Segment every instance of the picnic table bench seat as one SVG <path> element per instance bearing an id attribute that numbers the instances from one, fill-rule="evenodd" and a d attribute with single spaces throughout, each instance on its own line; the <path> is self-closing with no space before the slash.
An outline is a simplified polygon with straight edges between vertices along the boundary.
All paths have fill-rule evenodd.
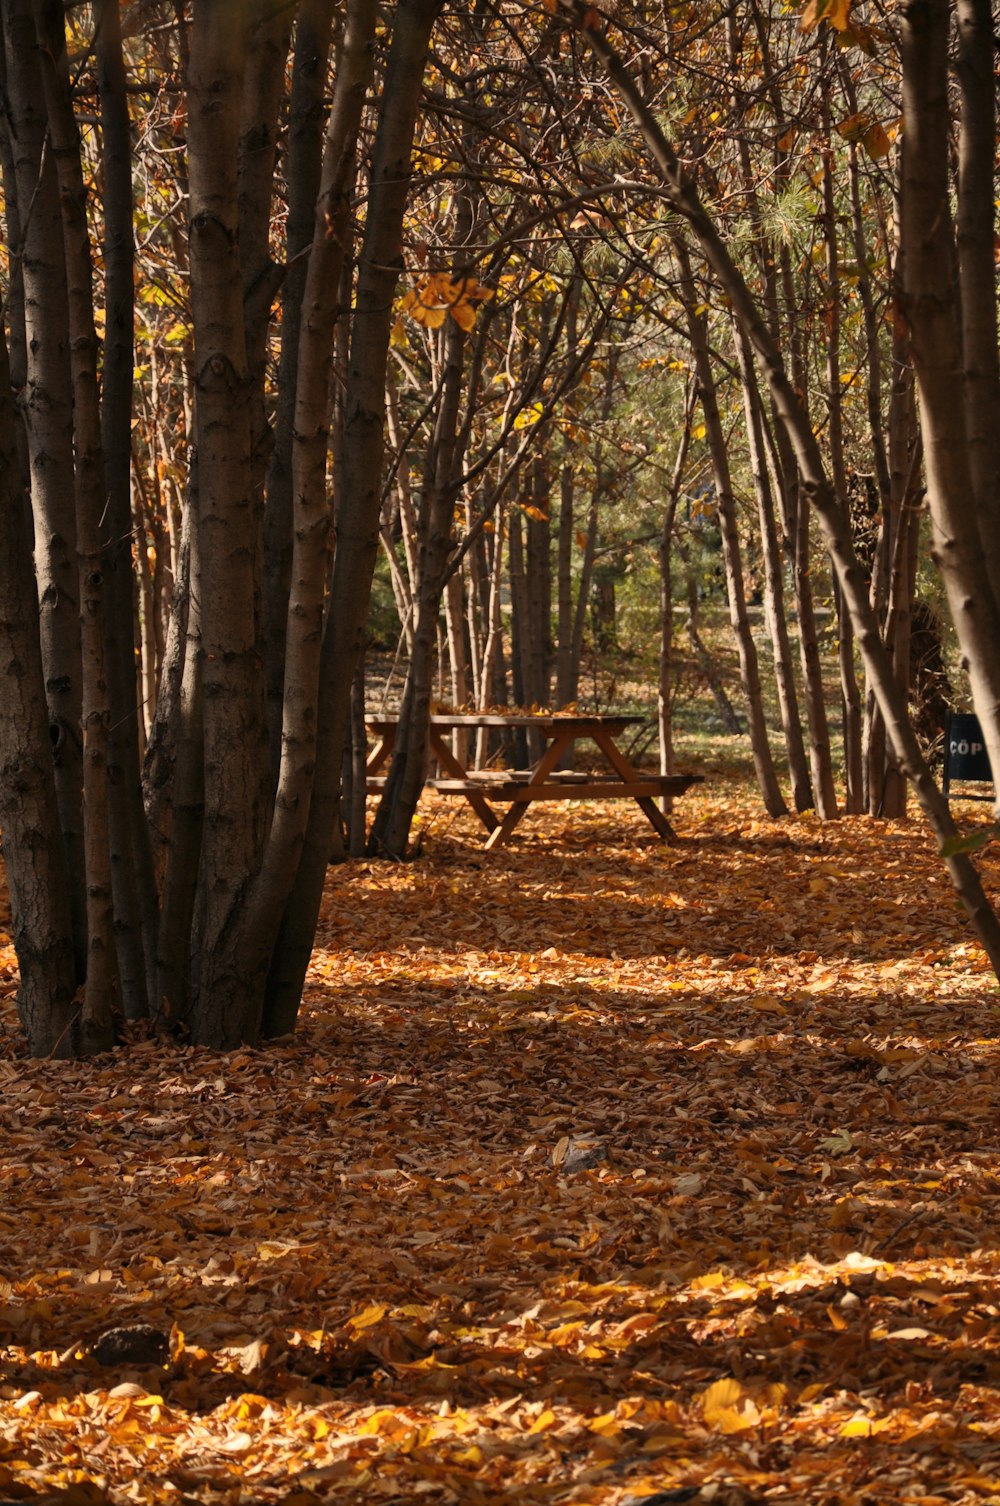
<path id="1" fill-rule="evenodd" d="M 558 771 L 550 774 L 544 783 L 532 783 L 532 770 L 499 770 L 495 771 L 469 771 L 465 778 L 448 777 L 428 778 L 427 787 L 447 796 L 463 796 L 478 792 L 499 800 L 520 801 L 612 798 L 618 796 L 630 798 L 682 795 L 694 784 L 702 782 L 703 776 L 690 774 L 672 776 L 641 773 L 636 779 L 625 781 L 617 774 L 594 773 L 587 771 Z"/>

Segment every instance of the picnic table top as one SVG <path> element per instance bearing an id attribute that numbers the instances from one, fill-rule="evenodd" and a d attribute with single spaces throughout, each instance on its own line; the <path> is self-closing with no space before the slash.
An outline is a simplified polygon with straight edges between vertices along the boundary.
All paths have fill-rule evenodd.
<path id="1" fill-rule="evenodd" d="M 432 726 L 442 728 L 532 728 L 542 731 L 561 731 L 576 728 L 586 731 L 595 727 L 611 730 L 644 723 L 648 719 L 639 713 L 536 713 L 520 712 L 500 713 L 438 712 L 431 715 L 430 722 Z M 398 715 L 380 715 L 366 715 L 366 723 L 376 731 L 397 727 L 399 720 Z"/>

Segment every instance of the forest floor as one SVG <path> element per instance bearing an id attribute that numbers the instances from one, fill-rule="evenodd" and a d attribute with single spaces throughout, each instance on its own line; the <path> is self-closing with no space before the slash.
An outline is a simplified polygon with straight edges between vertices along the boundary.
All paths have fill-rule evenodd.
<path id="1" fill-rule="evenodd" d="M 1 952 L 0 1070 L 4 1195 L 0 1211 L 0 1496 L 5 1501 L 270 1503 L 466 1502 L 492 1506 L 664 1506 L 668 1503 L 1000 1503 L 1000 999 L 920 822 L 764 820 L 747 786 L 714 778 L 676 809 L 683 845 L 662 847 L 637 810 L 598 804 L 529 813 L 509 848 L 484 855 L 471 815 L 428 800 L 420 861 L 332 868 L 304 1014 L 296 1038 L 226 1056 L 145 1041 L 89 1064 L 25 1060 L 13 1008 L 14 954 Z M 1000 865 L 990 848 L 983 863 L 995 893 Z"/>

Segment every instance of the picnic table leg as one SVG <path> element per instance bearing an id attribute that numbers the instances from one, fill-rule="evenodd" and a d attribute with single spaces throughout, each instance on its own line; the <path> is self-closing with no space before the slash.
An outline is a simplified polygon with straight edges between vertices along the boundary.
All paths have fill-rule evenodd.
<path id="1" fill-rule="evenodd" d="M 631 766 L 604 728 L 595 725 L 591 735 L 611 766 L 624 782 L 633 783 L 641 779 L 641 774 Z M 651 824 L 664 841 L 672 845 L 678 843 L 679 838 L 669 822 L 652 797 L 636 795 L 635 800 Z"/>
<path id="2" fill-rule="evenodd" d="M 541 758 L 531 771 L 531 777 L 524 786 L 525 790 L 546 784 L 549 776 L 557 766 L 564 753 L 572 744 L 575 739 L 574 733 L 560 732 L 555 737 Z M 527 812 L 531 800 L 525 799 L 512 803 L 497 827 L 491 834 L 485 845 L 488 849 L 503 845 Z"/>
<path id="3" fill-rule="evenodd" d="M 430 729 L 430 749 L 431 753 L 445 773 L 455 779 L 468 780 L 468 771 L 453 754 L 438 730 L 432 725 Z M 488 832 L 494 834 L 501 822 L 482 794 L 476 792 L 469 792 L 465 797 Z"/>
<path id="4" fill-rule="evenodd" d="M 366 762 L 366 775 L 373 775 L 379 770 L 391 754 L 395 741 L 395 731 L 379 734 L 377 743 L 368 755 Z"/>

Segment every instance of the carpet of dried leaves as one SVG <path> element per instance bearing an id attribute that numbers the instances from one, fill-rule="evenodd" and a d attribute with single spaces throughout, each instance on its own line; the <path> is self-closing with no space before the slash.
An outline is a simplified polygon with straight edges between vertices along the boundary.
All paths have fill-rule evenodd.
<path id="1" fill-rule="evenodd" d="M 665 1502 L 1000 1503 L 999 997 L 919 824 L 760 820 L 750 796 L 707 786 L 677 810 L 684 846 L 661 847 L 639 813 L 600 804 L 529 814 L 510 849 L 484 856 L 471 817 L 429 801 L 422 860 L 332 869 L 301 1031 L 294 1039 L 228 1056 L 146 1042 L 93 1063 L 29 1062 L 19 1053 L 11 950 L 0 952 L 0 1071 L 4 1196 L 0 1209 L 0 1496 L 5 1501 L 271 1503 L 411 1501 L 665 1506 Z M 161 1334 L 170 1346 L 161 1362 L 128 1359 Z"/>

